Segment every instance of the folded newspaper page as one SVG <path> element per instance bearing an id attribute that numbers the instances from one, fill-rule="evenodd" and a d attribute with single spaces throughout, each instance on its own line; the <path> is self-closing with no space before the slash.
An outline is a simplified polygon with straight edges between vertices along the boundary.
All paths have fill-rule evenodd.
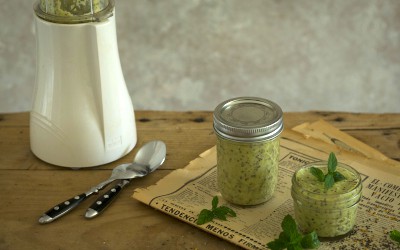
<path id="1" fill-rule="evenodd" d="M 400 167 L 400 163 L 387 157 L 379 151 L 365 144 L 353 137 L 341 131 L 333 126 L 324 120 L 320 120 L 312 123 L 304 123 L 291 129 L 302 134 L 306 137 L 310 137 L 321 140 L 329 144 L 334 144 L 340 148 L 348 151 L 363 155 L 368 158 L 371 158 L 379 160 L 384 161 L 388 164 L 393 165 Z"/>
<path id="2" fill-rule="evenodd" d="M 266 244 L 278 237 L 281 230 L 281 222 L 288 213 L 294 217 L 293 201 L 291 195 L 291 177 L 299 167 L 311 162 L 321 160 L 327 160 L 329 152 L 335 152 L 338 160 L 353 167 L 359 171 L 363 179 L 363 198 L 359 204 L 356 225 L 351 233 L 339 240 L 333 241 L 323 241 L 319 249 L 399 249 L 398 244 L 389 238 L 389 231 L 400 228 L 400 168 L 389 166 L 384 162 L 345 150 L 335 145 L 311 138 L 305 139 L 304 135 L 286 129 L 282 135 L 279 168 L 279 178 L 278 185 L 272 199 L 263 204 L 255 206 L 239 206 L 228 203 L 220 195 L 216 182 L 216 147 L 211 148 L 203 153 L 186 167 L 174 171 L 162 179 L 156 184 L 147 188 L 136 189 L 133 195 L 134 198 L 160 211 L 208 232 L 214 235 L 247 249 L 267 249 Z M 201 210 L 205 208 L 210 209 L 212 199 L 216 194 L 219 198 L 219 205 L 227 205 L 236 212 L 237 217 L 229 217 L 227 221 L 216 220 L 202 225 L 196 225 L 197 217 Z"/>

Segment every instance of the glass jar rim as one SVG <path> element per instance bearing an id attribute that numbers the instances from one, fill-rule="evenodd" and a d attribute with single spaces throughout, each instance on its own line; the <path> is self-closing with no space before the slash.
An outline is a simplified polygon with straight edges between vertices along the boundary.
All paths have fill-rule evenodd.
<path id="1" fill-rule="evenodd" d="M 352 167 L 346 164 L 339 162 L 338 163 L 337 167 L 341 167 L 346 169 L 353 173 L 355 175 L 357 182 L 352 188 L 343 193 L 333 193 L 323 194 L 319 192 L 314 192 L 311 190 L 303 189 L 301 190 L 307 193 L 307 195 L 319 196 L 328 197 L 332 197 L 349 194 L 355 194 L 348 198 L 349 199 L 350 199 L 357 196 L 357 195 L 361 193 L 362 189 L 362 181 L 359 172 Z M 312 167 L 327 167 L 328 163 L 327 161 L 314 161 L 316 162 L 312 162 L 308 163 L 300 168 L 296 170 L 292 177 L 292 188 L 295 187 L 302 187 L 298 181 L 296 177 L 299 172 Z"/>

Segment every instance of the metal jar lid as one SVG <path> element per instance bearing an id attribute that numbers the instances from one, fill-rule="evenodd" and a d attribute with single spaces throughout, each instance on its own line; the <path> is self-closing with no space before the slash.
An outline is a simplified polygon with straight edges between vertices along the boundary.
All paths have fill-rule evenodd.
<path id="1" fill-rule="evenodd" d="M 276 137 L 283 131 L 283 114 L 281 108 L 275 103 L 266 99 L 254 97 L 239 97 L 224 101 L 215 108 L 213 116 L 214 124 L 214 130 L 218 135 L 231 140 L 250 142 L 268 140 L 274 139 Z"/>

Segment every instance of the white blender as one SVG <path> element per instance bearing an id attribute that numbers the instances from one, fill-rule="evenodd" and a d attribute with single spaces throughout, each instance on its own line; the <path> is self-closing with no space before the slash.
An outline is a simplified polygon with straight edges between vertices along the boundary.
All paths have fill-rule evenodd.
<path id="1" fill-rule="evenodd" d="M 35 90 L 33 107 L 30 116 L 30 133 L 31 149 L 36 156 L 49 163 L 60 166 L 75 168 L 91 167 L 111 162 L 120 158 L 130 152 L 136 143 L 137 139 L 134 113 L 131 100 L 125 84 L 119 57 L 116 34 L 114 0 L 40 0 L 34 5 L 36 26 L 37 46 L 37 61 Z"/>

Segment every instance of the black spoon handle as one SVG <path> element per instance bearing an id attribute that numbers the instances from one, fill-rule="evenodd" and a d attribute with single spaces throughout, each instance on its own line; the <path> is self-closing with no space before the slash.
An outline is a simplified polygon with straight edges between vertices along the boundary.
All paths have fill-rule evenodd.
<path id="1" fill-rule="evenodd" d="M 39 223 L 44 224 L 49 223 L 69 212 L 86 199 L 89 196 L 85 193 L 81 193 L 83 194 L 78 195 L 59 204 L 50 209 L 42 215 L 39 219 Z"/>
<path id="2" fill-rule="evenodd" d="M 98 198 L 88 209 L 86 212 L 85 217 L 89 219 L 95 217 L 105 210 L 110 204 L 118 195 L 124 186 L 130 182 L 129 180 L 122 180 L 122 181 L 113 187 L 103 195 Z"/>

